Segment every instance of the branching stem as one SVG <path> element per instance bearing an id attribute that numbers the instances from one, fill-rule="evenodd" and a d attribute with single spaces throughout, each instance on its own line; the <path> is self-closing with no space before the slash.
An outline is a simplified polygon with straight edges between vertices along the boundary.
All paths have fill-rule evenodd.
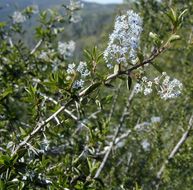
<path id="1" fill-rule="evenodd" d="M 52 120 L 54 119 L 63 111 L 70 105 L 76 101 L 76 98 L 72 98 L 63 106 L 62 106 L 53 114 L 45 120 L 41 122 L 37 123 L 36 127 L 33 130 L 24 140 L 20 143 L 16 147 L 12 153 L 12 156 L 16 155 L 19 151 L 24 146 L 39 133 L 40 133 L 45 126 Z M 119 76 L 127 74 L 127 75 L 131 73 L 134 70 L 147 64 L 152 62 L 157 56 L 167 49 L 167 42 L 163 47 L 152 53 L 149 58 L 145 59 L 143 62 L 139 63 L 128 69 L 124 71 L 119 71 L 118 73 L 114 74 L 108 76 L 104 82 L 104 83 L 116 78 Z M 119 126 L 114 136 L 114 139 L 107 152 L 104 159 L 104 165 L 106 161 L 110 153 L 113 146 L 114 142 L 116 138 L 119 133 L 121 126 Z M 77 98 L 80 98 L 88 95 L 87 90 L 90 93 L 96 89 L 94 87 L 92 91 L 90 90 L 93 85 L 94 84 L 92 84 L 79 93 Z M 40 40 L 35 47 L 31 52 L 32 55 L 40 46 L 43 41 L 44 40 Z M 100 171 L 98 171 L 96 175 L 96 176 L 100 174 Z M 122 125 L 122 121 L 120 121 L 120 125 Z M 120 120 L 124 120 L 125 115 L 122 119 Z M 101 168 L 103 168 L 103 162 Z"/>

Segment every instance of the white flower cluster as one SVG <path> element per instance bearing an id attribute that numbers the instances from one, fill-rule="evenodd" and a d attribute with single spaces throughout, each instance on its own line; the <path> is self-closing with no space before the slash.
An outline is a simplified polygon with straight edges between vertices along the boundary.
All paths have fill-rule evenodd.
<path id="1" fill-rule="evenodd" d="M 144 139 L 141 143 L 141 145 L 145 152 L 146 151 L 150 151 L 150 146 L 151 146 L 148 140 L 149 139 Z"/>
<path id="2" fill-rule="evenodd" d="M 43 51 L 39 54 L 38 58 L 39 56 L 39 59 L 45 60 L 49 59 L 48 58 L 47 52 Z"/>
<path id="3" fill-rule="evenodd" d="M 152 86 L 153 82 L 152 81 L 148 81 L 147 78 L 148 77 L 143 77 L 141 83 L 137 83 L 134 88 L 135 88 L 135 93 L 143 92 L 145 94 L 143 95 L 147 95 L 151 93 L 152 93 L 153 89 L 152 91 Z"/>
<path id="4" fill-rule="evenodd" d="M 112 34 L 110 35 L 109 40 L 108 46 L 104 52 L 104 58 L 107 63 L 110 61 L 115 60 L 118 64 L 123 63 L 127 64 L 127 62 L 129 58 L 132 62 L 136 59 L 137 49 L 139 47 L 140 37 L 142 30 L 142 20 L 139 15 L 132 11 L 127 11 L 126 15 L 118 16 L 116 19 L 114 29 Z"/>
<path id="5" fill-rule="evenodd" d="M 134 88 L 135 88 L 135 93 L 143 92 L 145 96 L 146 95 L 150 94 L 153 90 L 152 89 L 153 85 L 154 85 L 158 92 L 161 98 L 165 100 L 174 98 L 178 97 L 181 93 L 183 87 L 182 83 L 178 80 L 177 79 L 173 79 L 171 80 L 169 76 L 168 76 L 164 71 L 160 77 L 156 77 L 153 81 L 149 81 L 148 82 L 147 77 L 143 77 L 141 83 L 137 83 Z"/>
<path id="6" fill-rule="evenodd" d="M 151 123 L 160 123 L 161 122 L 161 118 L 158 116 L 154 116 L 152 117 L 151 118 Z"/>
<path id="7" fill-rule="evenodd" d="M 76 14 L 72 14 L 70 20 L 70 22 L 74 23 L 78 23 L 78 22 L 82 21 L 82 20 L 81 16 Z"/>
<path id="8" fill-rule="evenodd" d="M 22 23 L 26 21 L 26 17 L 20 12 L 19 11 L 15 11 L 12 16 L 13 22 L 14 24 L 18 23 Z"/>
<path id="9" fill-rule="evenodd" d="M 82 62 L 82 60 L 76 68 L 76 65 L 73 63 L 68 65 L 67 72 L 68 74 L 72 74 L 78 72 L 80 74 L 81 78 L 85 78 L 90 75 L 90 71 L 87 68 L 87 64 L 86 62 Z M 83 87 L 84 83 L 84 80 L 82 79 L 78 80 L 77 80 L 74 82 L 72 87 L 76 89 Z"/>
<path id="10" fill-rule="evenodd" d="M 75 42 L 71 40 L 72 41 L 66 42 L 58 42 L 58 50 L 61 55 L 66 59 L 70 57 L 72 57 L 74 51 L 76 46 Z"/>
<path id="11" fill-rule="evenodd" d="M 160 90 L 157 92 L 160 94 L 161 98 L 165 100 L 177 97 L 180 95 L 183 87 L 182 83 L 178 80 L 176 79 L 170 80 L 170 77 L 165 73 L 164 72 L 162 76 L 166 78 L 163 79 L 161 86 L 160 84 Z M 161 77 L 160 78 L 161 80 Z"/>
<path id="12" fill-rule="evenodd" d="M 80 22 L 82 20 L 81 16 L 76 14 L 76 10 L 78 10 L 82 8 L 83 8 L 84 4 L 80 1 L 72 0 L 70 0 L 70 4 L 67 6 L 66 7 L 67 9 L 71 11 L 70 20 L 70 22 L 75 23 Z"/>
<path id="13" fill-rule="evenodd" d="M 70 4 L 66 7 L 71 11 L 73 11 L 83 8 L 84 4 L 82 2 L 73 0 L 70 0 Z"/>
<path id="14" fill-rule="evenodd" d="M 34 5 L 31 6 L 32 10 L 33 15 L 34 14 L 38 14 L 39 12 L 39 6 L 34 4 Z"/>
<path id="15" fill-rule="evenodd" d="M 84 80 L 80 79 L 81 80 L 76 80 L 73 84 L 72 88 L 77 89 L 81 88 L 81 86 L 82 88 L 84 84 Z"/>
<path id="16" fill-rule="evenodd" d="M 42 50 L 39 55 L 38 58 L 44 61 L 49 61 L 52 54 L 53 56 L 54 53 L 54 49 L 48 49 L 45 51 Z"/>
<path id="17" fill-rule="evenodd" d="M 84 78 L 90 75 L 90 71 L 87 69 L 87 65 L 86 62 L 80 62 L 77 68 L 77 70 L 81 75 L 83 78 Z"/>
<path id="18" fill-rule="evenodd" d="M 151 125 L 160 123 L 161 122 L 161 118 L 158 116 L 152 116 L 150 119 L 150 121 L 146 121 L 141 123 L 139 123 L 133 128 L 138 132 L 147 132 L 151 130 L 152 130 L 152 126 Z"/>

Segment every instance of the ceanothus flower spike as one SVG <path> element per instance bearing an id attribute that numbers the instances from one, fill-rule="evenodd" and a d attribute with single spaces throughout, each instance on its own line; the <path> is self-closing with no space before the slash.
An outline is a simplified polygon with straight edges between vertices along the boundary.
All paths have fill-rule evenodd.
<path id="1" fill-rule="evenodd" d="M 108 65 L 110 63 L 109 62 L 114 60 L 119 64 L 123 63 L 126 64 L 128 60 L 133 61 L 136 59 L 137 50 L 139 46 L 141 31 L 142 33 L 142 20 L 140 16 L 136 13 L 131 10 L 124 15 L 120 16 L 119 15 L 116 19 L 114 28 L 113 32 L 110 36 L 108 45 L 105 51 L 104 52 L 104 58 Z"/>

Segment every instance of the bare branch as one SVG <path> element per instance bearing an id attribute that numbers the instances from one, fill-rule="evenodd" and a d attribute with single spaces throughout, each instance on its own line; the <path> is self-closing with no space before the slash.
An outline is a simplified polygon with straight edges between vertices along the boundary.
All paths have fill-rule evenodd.
<path id="1" fill-rule="evenodd" d="M 39 40 L 35 47 L 34 47 L 30 53 L 30 55 L 34 54 L 41 45 L 43 41 L 42 39 L 40 40 Z"/>
<path id="2" fill-rule="evenodd" d="M 125 107 L 121 117 L 120 120 L 119 124 L 111 142 L 107 151 L 100 166 L 97 171 L 94 177 L 94 178 L 98 178 L 104 167 L 108 159 L 112 149 L 118 136 L 121 129 L 123 125 L 125 119 L 128 114 L 128 112 L 130 108 L 131 102 L 133 98 L 134 94 L 134 88 L 131 92 L 129 97 L 127 101 L 126 107 Z"/>

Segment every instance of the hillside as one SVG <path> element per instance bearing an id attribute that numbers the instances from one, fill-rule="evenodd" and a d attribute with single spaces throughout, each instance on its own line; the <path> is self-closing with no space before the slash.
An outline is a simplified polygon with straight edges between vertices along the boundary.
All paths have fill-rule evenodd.
<path id="1" fill-rule="evenodd" d="M 76 54 L 79 58 L 81 50 L 91 45 L 96 45 L 108 38 L 108 37 L 104 31 L 108 30 L 110 25 L 113 21 L 114 15 L 118 6 L 119 5 L 113 4 L 108 4 L 108 5 L 93 3 L 84 2 L 84 6 L 82 10 L 78 11 L 83 21 L 75 24 L 72 24 L 65 29 L 65 32 L 62 37 L 63 40 L 67 40 L 71 39 L 75 40 L 77 45 Z M 0 15 L 1 13 L 0 21 L 8 21 L 10 17 L 16 9 L 20 11 L 26 7 L 30 5 L 38 5 L 40 11 L 45 10 L 49 8 L 53 8 L 61 10 L 61 4 L 68 4 L 68 1 L 60 0 L 40 0 L 42 1 L 34 0 L 19 0 L 15 1 L 11 0 L 2 0 L 0 3 Z M 38 14 L 32 17 L 31 20 L 25 23 L 25 28 L 26 32 L 24 37 L 27 45 L 29 46 L 33 46 L 35 42 L 31 38 L 34 34 L 35 28 L 37 24 Z"/>

